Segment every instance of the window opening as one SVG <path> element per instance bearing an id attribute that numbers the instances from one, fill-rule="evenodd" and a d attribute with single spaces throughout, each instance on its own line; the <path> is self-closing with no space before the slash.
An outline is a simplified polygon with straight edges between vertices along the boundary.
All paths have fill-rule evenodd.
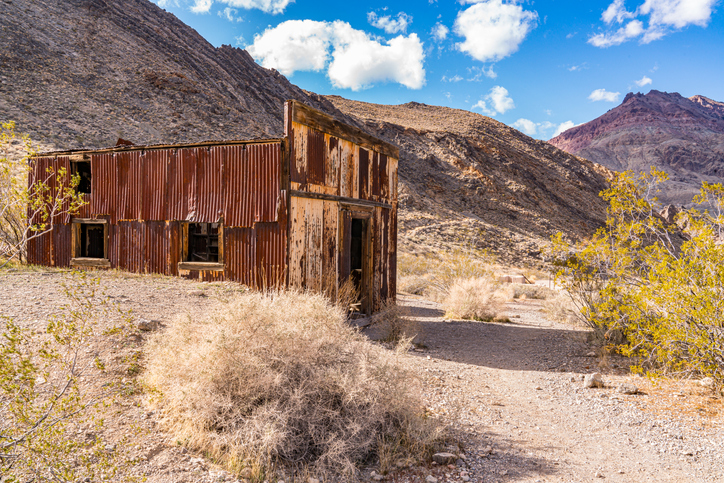
<path id="1" fill-rule="evenodd" d="M 188 234 L 187 261 L 192 262 L 219 262 L 219 223 L 189 223 Z"/>
<path id="2" fill-rule="evenodd" d="M 80 193 L 91 194 L 91 165 L 90 161 L 78 161 L 72 163 L 72 175 L 78 175 L 80 178 L 79 183 L 76 190 Z"/>
<path id="3" fill-rule="evenodd" d="M 86 258 L 96 258 L 105 259 L 105 228 L 103 224 L 94 224 L 84 223 L 80 225 L 80 250 L 79 257 Z"/>

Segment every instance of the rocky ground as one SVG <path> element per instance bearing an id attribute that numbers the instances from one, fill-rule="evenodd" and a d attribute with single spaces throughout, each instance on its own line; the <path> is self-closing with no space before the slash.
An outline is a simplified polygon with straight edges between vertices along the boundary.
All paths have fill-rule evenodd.
<path id="1" fill-rule="evenodd" d="M 504 313 L 513 323 L 488 323 L 444 320 L 439 305 L 420 298 L 401 294 L 400 303 L 408 308 L 408 316 L 419 326 L 424 347 L 404 356 L 402 361 L 422 377 L 424 402 L 429 411 L 448 423 L 460 444 L 449 448 L 458 458 L 450 463 L 408 468 L 383 477 L 367 467 L 362 479 L 401 482 L 577 482 L 594 481 L 641 482 L 683 482 L 724 481 L 722 400 L 693 382 L 663 382 L 655 386 L 646 379 L 630 376 L 625 359 L 598 356 L 587 342 L 587 331 L 547 319 L 541 300 L 518 300 L 508 303 Z M 110 439 L 131 436 L 130 454 L 139 460 L 133 471 L 151 482 L 204 482 L 236 480 L 199 455 L 186 450 L 156 426 L 155 415 L 143 406 L 144 395 L 139 390 L 118 401 L 116 416 L 107 422 Z M 173 323 L 179 316 L 205 311 L 242 289 L 232 283 L 199 283 L 177 278 L 101 272 L 101 285 L 107 296 L 125 310 L 131 310 L 135 323 L 158 320 L 158 331 Z M 65 301 L 60 282 L 70 280 L 69 273 L 58 271 L 36 272 L 0 271 L 0 314 L 13 317 L 23 326 L 39 331 Z M 601 372 L 605 388 L 584 388 L 584 375 Z M 150 332 L 135 330 L 130 338 L 132 349 L 139 349 Z M 636 385 L 637 394 L 624 394 L 617 389 L 623 384 Z M 374 328 L 366 330 L 374 337 Z"/>

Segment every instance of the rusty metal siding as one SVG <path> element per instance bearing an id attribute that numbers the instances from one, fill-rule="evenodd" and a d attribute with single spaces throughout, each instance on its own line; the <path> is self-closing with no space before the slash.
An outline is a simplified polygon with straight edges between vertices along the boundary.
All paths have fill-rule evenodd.
<path id="1" fill-rule="evenodd" d="M 110 215 L 110 223 L 116 223 L 117 219 L 117 208 L 116 201 L 119 197 L 117 193 L 118 185 L 117 178 L 116 160 L 114 154 L 101 154 L 91 155 L 91 190 L 94 195 L 91 198 L 90 212 L 95 215 Z"/>
<path id="2" fill-rule="evenodd" d="M 250 286 L 254 286 L 256 279 L 255 273 L 256 263 L 255 245 L 256 241 L 254 230 L 252 228 L 230 227 L 228 228 L 224 227 L 224 260 L 226 275 L 228 279 Z"/>
<path id="3" fill-rule="evenodd" d="M 145 244 L 145 223 L 134 220 L 130 221 L 119 221 L 118 226 L 118 268 L 128 271 L 138 273 L 142 272 L 144 268 Z"/>
<path id="4" fill-rule="evenodd" d="M 144 227 L 144 246 L 140 248 L 145 252 L 144 257 L 143 272 L 150 273 L 169 274 L 168 258 L 169 248 L 169 241 L 166 230 L 166 222 L 162 221 L 146 221 L 141 223 Z"/>
<path id="5" fill-rule="evenodd" d="M 141 212 L 141 219 L 160 221 L 168 219 L 167 198 L 168 176 L 168 168 L 170 157 L 170 150 L 151 150 L 145 152 L 142 157 L 143 181 L 143 189 L 144 195 L 143 204 Z"/>
<path id="6" fill-rule="evenodd" d="M 307 151 L 306 155 L 307 181 L 308 184 L 314 184 L 323 185 L 325 181 L 325 137 L 322 132 L 308 128 L 306 133 L 307 139 L 306 147 Z"/>
<path id="7" fill-rule="evenodd" d="M 192 148 L 182 148 L 184 149 L 173 150 L 171 154 L 174 157 L 169 161 L 168 188 L 168 218 L 171 220 L 177 220 L 196 221 L 196 182 L 197 172 L 196 151 Z"/>
<path id="8" fill-rule="evenodd" d="M 223 179 L 225 196 L 224 201 L 224 222 L 226 226 L 250 227 L 256 222 L 271 222 L 276 221 L 278 200 L 280 195 L 282 147 L 280 143 L 243 146 L 232 146 L 228 148 L 225 166 L 225 174 Z"/>
<path id="9" fill-rule="evenodd" d="M 257 223 L 254 228 L 255 234 L 256 260 L 255 259 L 256 286 L 260 288 L 275 287 L 283 286 L 285 282 L 287 266 L 286 259 L 286 226 L 282 226 L 278 223 Z"/>
<path id="10" fill-rule="evenodd" d="M 45 233 L 27 241 L 26 249 L 26 255 L 28 263 L 32 264 L 48 266 L 52 266 L 52 250 L 53 238 L 51 233 Z"/>
<path id="11" fill-rule="evenodd" d="M 58 224 L 53 226 L 52 235 L 52 257 L 53 266 L 58 267 L 70 267 L 70 261 L 73 255 L 72 238 L 72 224 Z"/>
<path id="12" fill-rule="evenodd" d="M 117 205 L 116 207 L 118 220 L 137 220 L 141 218 L 141 208 L 143 204 L 144 195 L 142 178 L 143 174 L 141 152 L 137 151 L 115 153 L 117 172 Z"/>
<path id="13" fill-rule="evenodd" d="M 178 275 L 178 264 L 181 260 L 180 222 L 173 221 L 166 223 L 165 231 L 165 235 L 168 241 L 167 264 L 168 262 L 168 274 L 176 276 Z"/>
<path id="14" fill-rule="evenodd" d="M 223 199 L 223 187 L 224 147 L 210 147 L 208 148 L 196 148 L 197 168 L 196 215 L 194 221 L 201 222 L 212 223 L 217 222 L 222 215 Z"/>

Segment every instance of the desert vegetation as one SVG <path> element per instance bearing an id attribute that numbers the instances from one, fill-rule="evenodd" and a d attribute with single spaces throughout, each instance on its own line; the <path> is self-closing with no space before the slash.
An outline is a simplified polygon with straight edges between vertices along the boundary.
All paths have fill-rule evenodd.
<path id="1" fill-rule="evenodd" d="M 606 345 L 638 360 L 636 370 L 654 375 L 710 377 L 720 386 L 724 383 L 724 230 L 724 185 L 703 183 L 700 194 L 693 200 L 697 207 L 678 213 L 673 223 L 668 223 L 659 213 L 660 209 L 655 196 L 658 186 L 668 178 L 665 173 L 653 169 L 637 176 L 630 172 L 617 175 L 610 188 L 602 193 L 609 205 L 607 222 L 587 244 L 567 244 L 559 235 L 553 241 L 560 265 L 559 279 L 571 295 L 584 321 Z"/>
<path id="2" fill-rule="evenodd" d="M 203 318 L 184 317 L 148 344 L 146 381 L 149 388 L 149 404 L 161 411 L 163 424 L 179 442 L 210 456 L 230 470 L 261 481 L 278 472 L 310 473 L 338 478 L 351 478 L 361 463 L 376 461 L 384 473 L 400 462 L 407 464 L 430 457 L 436 443 L 442 436 L 440 425 L 426 417 L 419 400 L 416 377 L 403 369 L 396 362 L 397 353 L 376 346 L 348 325 L 344 310 L 321 295 L 275 291 L 246 293 Z"/>

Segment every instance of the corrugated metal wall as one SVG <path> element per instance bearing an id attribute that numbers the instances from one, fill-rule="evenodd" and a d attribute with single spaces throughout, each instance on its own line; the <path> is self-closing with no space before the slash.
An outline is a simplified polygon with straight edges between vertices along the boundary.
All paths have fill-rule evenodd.
<path id="1" fill-rule="evenodd" d="M 286 236 L 287 232 L 286 193 L 281 188 L 283 150 L 282 141 L 271 142 L 187 147 L 178 146 L 97 153 L 88 153 L 91 166 L 91 194 L 86 197 L 89 202 L 75 217 L 82 218 L 106 218 L 109 224 L 108 258 L 112 267 L 129 271 L 179 275 L 177 266 L 180 259 L 180 221 L 215 222 L 223 220 L 224 271 L 186 271 L 183 276 L 205 280 L 230 279 L 254 286 L 264 283 L 277 284 L 286 278 Z M 69 266 L 72 254 L 70 218 L 58 219 L 52 233 L 32 240 L 28 243 L 28 257 L 31 262 L 46 265 Z M 48 169 L 71 168 L 68 156 L 36 158 L 34 170 L 40 175 Z"/>

